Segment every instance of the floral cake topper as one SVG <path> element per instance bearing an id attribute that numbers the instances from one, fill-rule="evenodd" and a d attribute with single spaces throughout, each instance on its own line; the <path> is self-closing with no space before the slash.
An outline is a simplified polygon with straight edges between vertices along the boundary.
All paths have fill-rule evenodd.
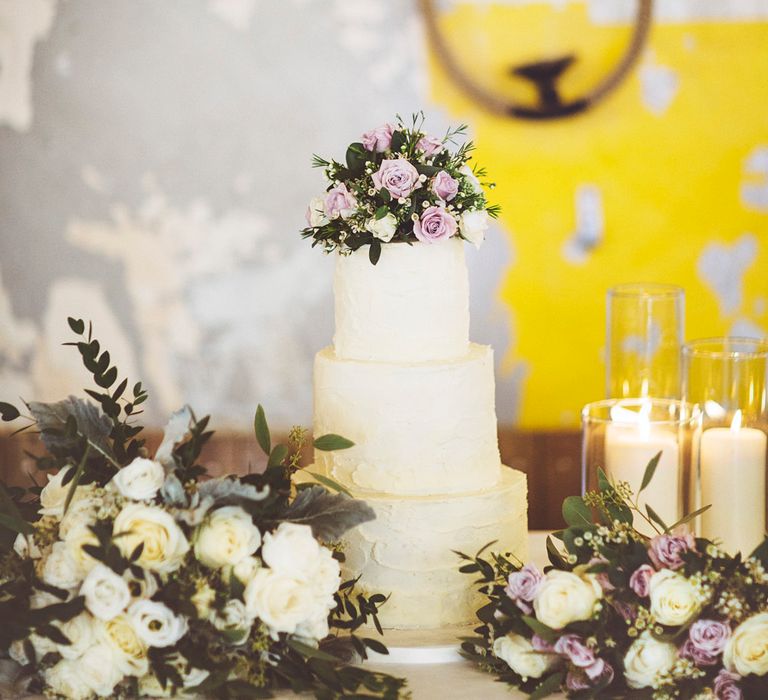
<path id="1" fill-rule="evenodd" d="M 401 242 L 429 244 L 456 236 L 479 246 L 484 239 L 489 217 L 498 217 L 500 206 L 488 204 L 480 181 L 485 175 L 484 169 L 467 165 L 474 145 L 469 140 L 451 150 L 450 146 L 466 133 L 466 125 L 449 130 L 442 139 L 423 132 L 424 115 L 420 113 L 413 116 L 411 125 L 407 127 L 399 116 L 395 124 L 387 123 L 364 133 L 361 139 L 348 147 L 344 164 L 314 156 L 313 165 L 324 169 L 328 185 L 325 194 L 312 199 L 306 213 L 307 227 L 301 231 L 303 238 L 313 238 L 313 246 L 321 245 L 327 253 L 336 250 L 345 255 L 366 245 L 370 246 L 369 257 L 374 266 L 378 261 L 383 243 Z M 493 183 L 482 183 L 492 189 Z"/>

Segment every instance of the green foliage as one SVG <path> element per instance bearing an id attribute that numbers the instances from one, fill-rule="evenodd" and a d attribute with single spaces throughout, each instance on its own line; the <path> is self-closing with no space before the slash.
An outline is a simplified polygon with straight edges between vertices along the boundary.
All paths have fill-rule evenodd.
<path id="1" fill-rule="evenodd" d="M 271 438 L 263 407 L 259 403 L 254 419 L 254 430 L 258 444 L 266 455 L 270 456 L 271 450 Z"/>
<path id="2" fill-rule="evenodd" d="M 316 449 L 323 451 L 334 451 L 347 449 L 355 445 L 353 441 L 335 434 L 326 434 L 314 440 L 313 445 Z"/>

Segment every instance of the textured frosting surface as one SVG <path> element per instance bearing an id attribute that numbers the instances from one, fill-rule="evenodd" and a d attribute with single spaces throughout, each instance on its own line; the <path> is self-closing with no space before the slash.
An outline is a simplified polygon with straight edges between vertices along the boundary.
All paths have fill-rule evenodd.
<path id="1" fill-rule="evenodd" d="M 376 512 L 377 519 L 349 531 L 343 538 L 346 577 L 361 575 L 360 588 L 369 594 L 379 592 L 392 596 L 381 609 L 380 619 L 383 626 L 390 628 L 430 628 L 471 622 L 483 601 L 471 585 L 472 577 L 459 573 L 460 562 L 453 549 L 472 555 L 489 542 L 496 540 L 491 550 L 511 553 L 523 561 L 527 561 L 527 487 L 525 474 L 505 467 L 498 484 L 490 489 L 450 496 L 397 497 L 354 495 L 365 499 Z"/>
<path id="2" fill-rule="evenodd" d="M 468 351 L 469 310 L 468 279 L 462 240 L 454 238 L 432 244 L 415 244 L 399 243 L 384 245 L 380 259 L 376 266 L 370 264 L 367 245 L 348 256 L 337 256 L 334 278 L 335 324 L 334 347 L 337 355 L 342 358 L 391 362 L 420 362 L 461 357 Z"/>
<path id="3" fill-rule="evenodd" d="M 337 433 L 355 442 L 354 448 L 335 452 L 315 451 L 315 460 L 332 479 L 361 491 L 395 494 L 444 494 L 484 489 L 498 482 L 501 465 L 497 442 L 492 349 L 471 343 L 468 354 L 458 360 L 416 364 L 351 361 L 337 358 L 330 347 L 316 354 L 314 377 L 314 434 Z"/>

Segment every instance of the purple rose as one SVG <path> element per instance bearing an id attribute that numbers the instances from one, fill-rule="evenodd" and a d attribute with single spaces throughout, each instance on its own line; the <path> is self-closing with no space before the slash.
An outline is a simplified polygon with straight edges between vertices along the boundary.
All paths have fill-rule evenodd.
<path id="1" fill-rule="evenodd" d="M 446 210 L 438 206 L 431 206 L 422 213 L 420 220 L 415 221 L 413 227 L 413 231 L 416 238 L 425 243 L 431 243 L 451 237 L 457 232 L 457 223 L 453 216 L 449 214 Z"/>
<path id="2" fill-rule="evenodd" d="M 679 655 L 683 658 L 689 659 L 694 662 L 697 666 L 711 666 L 717 664 L 718 660 L 717 656 L 699 648 L 694 645 L 689 637 L 679 649 Z"/>
<path id="3" fill-rule="evenodd" d="M 704 665 L 713 665 L 716 661 L 718 656 L 722 653 L 731 634 L 729 625 L 720 621 L 704 619 L 699 619 L 693 623 L 689 629 L 689 638 L 686 644 L 690 643 L 692 658 L 698 663 L 699 657 Z"/>
<path id="4" fill-rule="evenodd" d="M 612 666 L 598 657 L 592 667 L 585 669 L 573 669 L 568 672 L 566 679 L 566 685 L 567 689 L 574 692 L 591 689 L 601 684 L 610 685 L 614 677 L 614 672 Z"/>
<path id="5" fill-rule="evenodd" d="M 593 650 L 586 646 L 582 638 L 574 634 L 566 634 L 559 638 L 554 646 L 554 651 L 559 654 L 568 658 L 574 666 L 585 669 L 593 665 L 596 660 Z"/>
<path id="6" fill-rule="evenodd" d="M 392 124 L 386 123 L 363 134 L 361 140 L 365 149 L 369 151 L 384 152 L 390 148 L 394 128 Z"/>
<path id="7" fill-rule="evenodd" d="M 384 187 L 395 198 L 406 198 L 416 189 L 420 187 L 419 174 L 415 168 L 408 160 L 401 158 L 383 160 L 378 171 L 372 175 L 374 186 L 378 190 Z"/>
<path id="8" fill-rule="evenodd" d="M 416 147 L 423 152 L 426 156 L 430 156 L 444 149 L 443 141 L 431 135 L 425 135 L 417 142 Z"/>
<path id="9" fill-rule="evenodd" d="M 342 183 L 328 191 L 324 200 L 324 208 L 326 216 L 330 219 L 334 219 L 340 217 L 347 218 L 353 213 L 357 206 L 357 201 L 353 195 L 347 190 L 346 185 Z"/>
<path id="10" fill-rule="evenodd" d="M 649 555 L 652 561 L 658 569 L 667 568 L 673 570 L 681 568 L 684 564 L 682 557 L 683 554 L 695 548 L 695 541 L 693 537 L 689 532 L 684 535 L 674 535 L 664 534 L 654 537 L 651 541 L 649 551 Z"/>
<path id="11" fill-rule="evenodd" d="M 554 645 L 537 634 L 534 634 L 531 639 L 531 644 L 535 652 L 550 653 L 555 653 Z"/>
<path id="12" fill-rule="evenodd" d="M 630 578 L 629 583 L 630 588 L 640 597 L 647 597 L 649 593 L 650 580 L 655 571 L 650 565 L 644 564 L 634 571 Z"/>
<path id="13" fill-rule="evenodd" d="M 449 201 L 455 197 L 458 192 L 459 185 L 457 180 L 453 178 L 445 171 L 441 170 L 435 177 L 432 184 L 432 190 L 439 198 L 445 201 Z"/>
<path id="14" fill-rule="evenodd" d="M 719 673 L 714 682 L 714 690 L 716 697 L 720 700 L 742 700 L 743 694 L 741 689 L 738 684 L 740 676 L 723 669 Z"/>
<path id="15" fill-rule="evenodd" d="M 543 579 L 543 576 L 536 566 L 531 564 L 527 564 L 518 571 L 510 573 L 508 580 L 508 584 L 505 590 L 506 594 L 513 600 L 521 600 L 527 602 L 532 602 L 536 595 Z"/>

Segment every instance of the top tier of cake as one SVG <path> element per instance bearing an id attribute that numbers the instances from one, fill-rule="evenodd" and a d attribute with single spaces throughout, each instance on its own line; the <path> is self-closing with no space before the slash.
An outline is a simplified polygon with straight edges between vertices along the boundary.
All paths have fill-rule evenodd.
<path id="1" fill-rule="evenodd" d="M 388 362 L 419 362 L 450 360 L 465 356 L 469 351 L 469 303 L 468 278 L 464 254 L 464 242 L 457 237 L 432 244 L 395 243 L 382 246 L 381 257 L 376 266 L 370 265 L 367 246 L 347 256 L 338 256 L 334 276 L 335 318 L 334 353 L 340 359 Z"/>

